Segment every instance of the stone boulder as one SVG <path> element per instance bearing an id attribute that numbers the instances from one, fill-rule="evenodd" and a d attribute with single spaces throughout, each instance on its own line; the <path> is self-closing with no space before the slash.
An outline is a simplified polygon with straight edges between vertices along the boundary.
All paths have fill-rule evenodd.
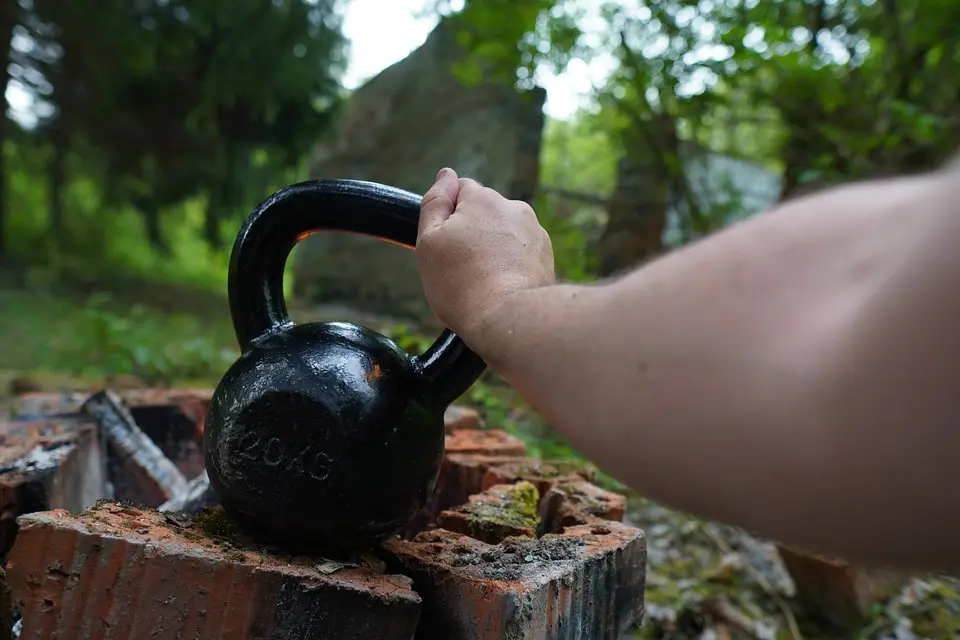
<path id="1" fill-rule="evenodd" d="M 422 194 L 432 183 L 438 170 L 446 165 L 515 199 L 530 200 L 537 189 L 545 91 L 520 91 L 512 86 L 485 80 L 467 87 L 453 72 L 453 66 L 465 56 L 457 40 L 457 23 L 444 19 L 416 51 L 386 69 L 356 91 L 347 102 L 335 134 L 315 151 L 310 170 L 310 178 L 350 178 L 376 181 Z M 361 311 L 411 319 L 429 318 L 413 252 L 372 238 L 341 233 L 319 233 L 304 240 L 294 253 L 294 295 L 318 304 L 344 303 Z"/>

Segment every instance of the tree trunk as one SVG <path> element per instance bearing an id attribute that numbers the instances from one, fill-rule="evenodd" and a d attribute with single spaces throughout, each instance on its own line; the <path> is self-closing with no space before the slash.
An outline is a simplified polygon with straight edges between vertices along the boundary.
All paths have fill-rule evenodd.
<path id="1" fill-rule="evenodd" d="M 231 181 L 224 177 L 217 177 L 209 194 L 209 201 L 204 213 L 204 237 L 208 245 L 216 251 L 222 250 L 225 244 L 221 227 L 225 204 L 228 200 L 227 196 Z"/>
<path id="2" fill-rule="evenodd" d="M 608 223 L 599 243 L 599 275 L 606 277 L 625 270 L 659 254 L 663 248 L 662 237 L 666 227 L 670 198 L 669 180 L 662 177 L 661 164 L 655 161 L 651 162 L 639 161 L 628 156 L 621 161 L 618 170 L 617 187 L 608 207 Z"/>
<path id="3" fill-rule="evenodd" d="M 5 257 L 7 248 L 5 230 L 7 207 L 7 188 L 5 154 L 5 148 L 10 124 L 6 114 L 9 106 L 6 97 L 6 90 L 9 80 L 7 70 L 11 63 L 11 43 L 14 29 L 17 23 L 19 4 L 14 0 L 0 1 L 0 44 L 3 48 L 2 63 L 2 81 L 0 81 L 0 106 L 2 110 L 0 114 L 0 261 Z"/>
<path id="4" fill-rule="evenodd" d="M 170 256 L 170 249 L 163 235 L 160 220 L 160 210 L 156 203 L 150 198 L 141 198 L 134 204 L 140 212 L 144 219 L 146 234 L 149 242 L 153 249 L 163 256 Z"/>
<path id="5" fill-rule="evenodd" d="M 51 234 L 55 244 L 60 245 L 64 232 L 63 189 L 66 182 L 66 162 L 67 148 L 66 137 L 58 124 L 51 132 L 51 137 L 53 153 L 48 166 L 49 210 Z"/>

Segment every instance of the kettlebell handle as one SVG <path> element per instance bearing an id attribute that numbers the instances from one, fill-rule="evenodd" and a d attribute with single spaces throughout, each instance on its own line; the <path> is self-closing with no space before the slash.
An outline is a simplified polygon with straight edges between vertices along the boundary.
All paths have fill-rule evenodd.
<path id="1" fill-rule="evenodd" d="M 283 275 L 286 261 L 295 244 L 314 233 L 324 230 L 353 232 L 389 241 L 411 249 L 416 247 L 421 198 L 407 191 L 371 182 L 354 180 L 315 180 L 294 184 L 279 190 L 259 205 L 242 226 L 232 250 L 228 279 L 229 301 L 234 328 L 241 350 L 245 351 L 261 337 L 293 324 L 289 317 L 283 293 Z M 485 363 L 453 332 L 445 330 L 432 346 L 414 361 L 435 399 L 447 406 L 468 389 L 485 370 Z"/>

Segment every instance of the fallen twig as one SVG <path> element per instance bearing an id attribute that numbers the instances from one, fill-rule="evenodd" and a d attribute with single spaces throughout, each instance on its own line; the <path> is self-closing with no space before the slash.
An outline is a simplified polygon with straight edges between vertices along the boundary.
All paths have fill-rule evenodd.
<path id="1" fill-rule="evenodd" d="M 791 635 L 794 640 L 804 640 L 794 615 L 787 603 L 761 574 L 751 565 L 747 559 L 743 558 L 743 565 L 752 578 L 774 602 L 780 610 L 786 621 Z M 729 544 L 706 525 L 701 528 L 706 534 L 724 554 L 735 554 L 742 557 L 742 555 L 732 549 Z"/>
<path id="2" fill-rule="evenodd" d="M 715 618 L 729 624 L 743 633 L 755 638 L 758 637 L 756 624 L 750 617 L 726 599 L 709 599 L 702 602 L 702 607 L 707 611 Z"/>

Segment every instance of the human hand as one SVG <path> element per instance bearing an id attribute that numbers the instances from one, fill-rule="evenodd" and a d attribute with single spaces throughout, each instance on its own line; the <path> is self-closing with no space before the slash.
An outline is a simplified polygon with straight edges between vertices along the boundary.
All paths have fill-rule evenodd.
<path id="1" fill-rule="evenodd" d="M 532 208 L 522 201 L 508 200 L 496 191 L 467 178 L 459 178 L 452 169 L 443 169 L 422 200 L 416 252 L 425 295 L 432 310 L 443 324 L 469 342 L 475 340 L 483 326 L 510 297 L 521 292 L 555 283 L 554 258 L 550 237 L 540 225 Z"/>

